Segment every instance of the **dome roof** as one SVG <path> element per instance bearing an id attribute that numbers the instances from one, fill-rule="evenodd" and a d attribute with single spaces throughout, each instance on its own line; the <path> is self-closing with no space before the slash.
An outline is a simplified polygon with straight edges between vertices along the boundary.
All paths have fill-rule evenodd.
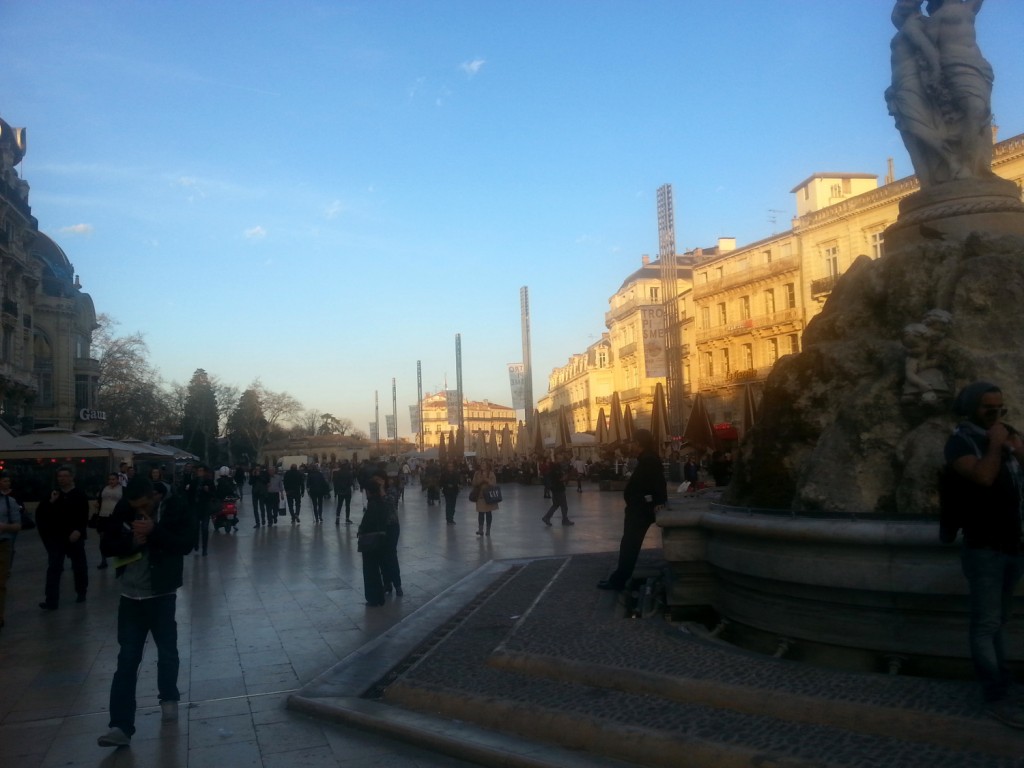
<path id="1" fill-rule="evenodd" d="M 31 254 L 42 261 L 45 267 L 49 268 L 50 276 L 65 280 L 69 283 L 73 282 L 74 276 L 74 269 L 64 251 L 48 236 L 44 232 L 39 232 L 31 245 Z"/>

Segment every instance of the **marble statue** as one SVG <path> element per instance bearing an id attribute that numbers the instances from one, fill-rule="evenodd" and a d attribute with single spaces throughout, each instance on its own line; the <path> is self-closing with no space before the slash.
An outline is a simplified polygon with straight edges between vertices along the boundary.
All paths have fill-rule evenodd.
<path id="1" fill-rule="evenodd" d="M 976 41 L 975 20 L 984 0 L 927 0 L 926 15 L 921 10 L 922 0 L 897 0 L 891 18 L 897 31 L 891 43 L 892 82 L 886 93 L 887 105 L 906 146 L 922 189 L 954 180 L 992 178 L 991 90 L 994 78 L 992 68 L 982 55 Z"/>

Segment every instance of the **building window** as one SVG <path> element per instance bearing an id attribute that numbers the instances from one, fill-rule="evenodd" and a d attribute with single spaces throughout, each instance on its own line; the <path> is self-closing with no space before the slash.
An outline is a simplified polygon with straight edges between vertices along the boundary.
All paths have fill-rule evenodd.
<path id="1" fill-rule="evenodd" d="M 842 197 L 842 186 L 839 184 L 833 184 L 831 187 L 831 198 L 838 198 Z"/>
<path id="2" fill-rule="evenodd" d="M 710 316 L 710 308 L 707 306 L 703 306 L 701 309 L 701 320 L 703 329 L 708 329 L 711 327 Z"/>
<path id="3" fill-rule="evenodd" d="M 721 280 L 723 277 L 723 267 L 720 266 L 716 268 L 716 280 Z"/>
<path id="4" fill-rule="evenodd" d="M 749 296 L 742 296 L 740 299 L 740 318 L 743 320 L 749 320 L 751 316 L 750 307 L 750 300 Z"/>
<path id="5" fill-rule="evenodd" d="M 884 230 L 877 230 L 879 231 L 872 232 L 869 237 L 871 256 L 874 259 L 878 259 L 883 255 L 884 235 Z"/>
<path id="6" fill-rule="evenodd" d="M 773 366 L 778 359 L 779 351 L 778 340 L 773 338 L 767 340 L 767 362 L 769 366 Z"/>
<path id="7" fill-rule="evenodd" d="M 3 329 L 2 340 L 0 340 L 0 360 L 7 362 L 12 362 L 13 358 L 14 336 L 14 329 L 5 326 Z"/>
<path id="8" fill-rule="evenodd" d="M 742 345 L 742 364 L 743 370 L 751 370 L 754 368 L 753 355 L 753 345 L 750 343 L 746 343 Z"/>
<path id="9" fill-rule="evenodd" d="M 708 377 L 714 377 L 714 365 L 712 352 L 708 351 L 703 353 L 704 361 L 704 374 Z"/>
<path id="10" fill-rule="evenodd" d="M 46 408 L 52 407 L 53 403 L 53 378 L 52 371 L 48 370 L 42 370 L 37 372 L 37 379 L 39 390 L 36 403 L 39 407 Z"/>
<path id="11" fill-rule="evenodd" d="M 795 283 L 789 283 L 784 286 L 786 297 L 786 308 L 791 309 L 796 307 Z"/>
<path id="12" fill-rule="evenodd" d="M 730 354 L 729 349 L 723 349 L 721 359 L 722 357 L 722 371 L 723 375 L 728 375 L 731 371 Z"/>
<path id="13" fill-rule="evenodd" d="M 766 289 L 764 292 L 764 304 L 765 314 L 769 316 L 775 314 L 775 293 L 774 289 Z"/>
<path id="14" fill-rule="evenodd" d="M 833 244 L 824 249 L 824 255 L 826 274 L 830 277 L 835 277 L 839 276 L 838 257 L 839 250 L 838 245 Z"/>
<path id="15" fill-rule="evenodd" d="M 603 368 L 607 367 L 607 353 L 605 350 L 601 350 L 598 354 L 598 367 Z"/>
<path id="16" fill-rule="evenodd" d="M 652 301 L 659 301 L 659 288 L 653 286 L 649 288 L 649 299 Z"/>
<path id="17" fill-rule="evenodd" d="M 85 375 L 75 375 L 75 406 L 76 410 L 91 408 L 89 397 L 89 377 Z"/>
<path id="18" fill-rule="evenodd" d="M 789 334 L 790 353 L 793 354 L 799 353 L 800 349 L 799 344 L 799 338 L 798 334 Z"/>
<path id="19" fill-rule="evenodd" d="M 717 304 L 718 323 L 721 327 L 727 324 L 727 310 L 725 302 L 721 302 Z"/>

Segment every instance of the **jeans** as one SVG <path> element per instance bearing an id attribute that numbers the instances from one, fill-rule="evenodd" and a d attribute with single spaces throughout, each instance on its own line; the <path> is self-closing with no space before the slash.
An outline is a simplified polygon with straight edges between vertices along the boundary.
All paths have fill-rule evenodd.
<path id="1" fill-rule="evenodd" d="M 561 515 L 563 520 L 568 520 L 568 508 L 565 488 L 559 491 L 555 490 L 551 491 L 552 504 L 543 517 L 544 521 L 549 521 L 556 510 L 561 509 Z"/>
<path id="2" fill-rule="evenodd" d="M 267 511 L 265 494 L 254 490 L 251 495 L 254 518 L 254 523 L 262 525 L 267 524 Z"/>
<path id="3" fill-rule="evenodd" d="M 444 493 L 444 495 L 446 506 L 445 512 L 446 516 L 446 521 L 453 522 L 456 510 L 456 504 L 458 496 L 457 490 L 455 493 Z"/>
<path id="4" fill-rule="evenodd" d="M 120 649 L 117 660 L 117 667 L 111 686 L 109 707 L 110 715 L 109 728 L 121 728 L 129 737 L 135 732 L 136 688 L 138 669 L 141 663 L 147 635 L 152 634 L 157 651 L 157 682 L 160 701 L 178 701 L 180 696 L 177 686 L 179 663 L 175 614 L 176 606 L 176 593 L 140 600 L 132 599 L 122 596 L 119 603 L 117 636 Z"/>
<path id="5" fill-rule="evenodd" d="M 649 527 L 656 522 L 653 510 L 626 507 L 617 568 L 607 580 L 617 587 L 623 588 L 631 578 L 641 549 Z"/>
<path id="6" fill-rule="evenodd" d="M 296 520 L 299 518 L 301 510 L 301 502 L 302 498 L 301 494 L 286 492 L 287 505 L 289 513 L 292 519 Z"/>
<path id="7" fill-rule="evenodd" d="M 71 563 L 76 594 L 82 597 L 86 596 L 88 585 L 88 571 L 85 548 L 85 539 L 80 539 L 75 542 L 51 539 L 44 542 L 48 557 L 48 565 L 46 573 L 45 592 L 45 602 L 55 608 L 59 602 L 60 583 L 65 559 L 69 559 Z"/>
<path id="8" fill-rule="evenodd" d="M 1009 555 L 989 549 L 963 547 L 961 555 L 962 568 L 969 585 L 969 604 L 970 620 L 969 637 L 971 656 L 986 701 L 999 701 L 1008 695 L 1012 676 L 1006 663 L 1004 628 L 1011 617 L 1015 586 L 1024 574 L 1024 555 Z"/>
<path id="9" fill-rule="evenodd" d="M 336 517 L 340 518 L 343 503 L 345 508 L 345 518 L 346 520 L 350 519 L 350 513 L 352 493 L 350 488 L 347 490 L 338 490 L 336 487 L 335 494 L 337 503 L 336 510 Z"/>
<path id="10" fill-rule="evenodd" d="M 322 521 L 323 513 L 323 505 L 324 499 L 323 495 L 317 494 L 311 494 L 310 497 L 312 509 L 314 516 L 314 520 L 318 521 Z"/>

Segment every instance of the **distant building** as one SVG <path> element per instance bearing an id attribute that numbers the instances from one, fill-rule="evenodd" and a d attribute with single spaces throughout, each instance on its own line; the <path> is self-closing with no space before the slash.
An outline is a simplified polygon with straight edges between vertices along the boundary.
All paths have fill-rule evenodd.
<path id="1" fill-rule="evenodd" d="M 678 255 L 678 337 L 686 417 L 697 393 L 701 395 L 717 434 L 724 442 L 742 438 L 744 396 L 749 391 L 757 402 L 767 375 L 780 357 L 800 351 L 803 329 L 821 309 L 839 278 L 861 254 L 877 260 L 884 252 L 884 231 L 897 220 L 900 201 L 920 188 L 915 176 L 878 185 L 878 177 L 870 174 L 825 172 L 813 174 L 792 189 L 796 212 L 789 230 L 737 248 L 734 238 L 720 238 L 716 246 Z M 623 407 L 630 405 L 636 424 L 647 427 L 654 388 L 666 378 L 657 365 L 662 347 L 656 335 L 664 325 L 664 301 L 658 263 L 644 257 L 641 268 L 627 277 L 611 299 L 605 316 L 609 346 L 607 362 Z M 550 373 L 548 394 L 538 401 L 541 413 L 569 405 L 577 432 L 596 430 L 594 415 L 610 396 L 591 371 L 592 347 Z M 1024 189 L 1024 133 L 994 145 L 993 171 Z"/>
<path id="2" fill-rule="evenodd" d="M 543 413 L 557 412 L 564 407 L 568 407 L 568 416 L 572 431 L 579 433 L 596 431 L 597 419 L 602 407 L 607 415 L 615 387 L 612 343 L 609 333 L 603 333 L 601 339 L 589 346 L 585 352 L 572 355 L 567 364 L 552 371 L 549 377 L 547 394 L 538 400 L 537 409 Z M 554 437 L 553 433 L 544 437 Z"/>
<path id="3" fill-rule="evenodd" d="M 83 292 L 69 260 L 57 244 L 39 230 L 29 204 L 29 186 L 15 170 L 26 152 L 26 132 L 0 120 L 0 313 L 0 414 L 6 427 L 20 430 L 54 426 L 76 430 L 102 430 L 104 415 L 95 410 L 99 370 L 98 362 L 91 357 L 92 332 L 97 328 L 95 311 L 91 297 Z"/>
<path id="4" fill-rule="evenodd" d="M 516 412 L 512 407 L 493 403 L 487 400 L 475 401 L 464 399 L 463 404 L 464 434 L 466 442 L 466 451 L 471 450 L 470 445 L 473 436 L 481 431 L 490 433 L 492 429 L 500 433 L 506 425 L 514 436 L 517 427 Z M 440 445 L 441 435 L 445 434 L 446 444 L 449 432 L 457 432 L 458 424 L 457 414 L 448 412 L 446 392 L 442 391 L 424 396 L 421 406 L 423 434 L 423 443 L 425 450 Z"/>

